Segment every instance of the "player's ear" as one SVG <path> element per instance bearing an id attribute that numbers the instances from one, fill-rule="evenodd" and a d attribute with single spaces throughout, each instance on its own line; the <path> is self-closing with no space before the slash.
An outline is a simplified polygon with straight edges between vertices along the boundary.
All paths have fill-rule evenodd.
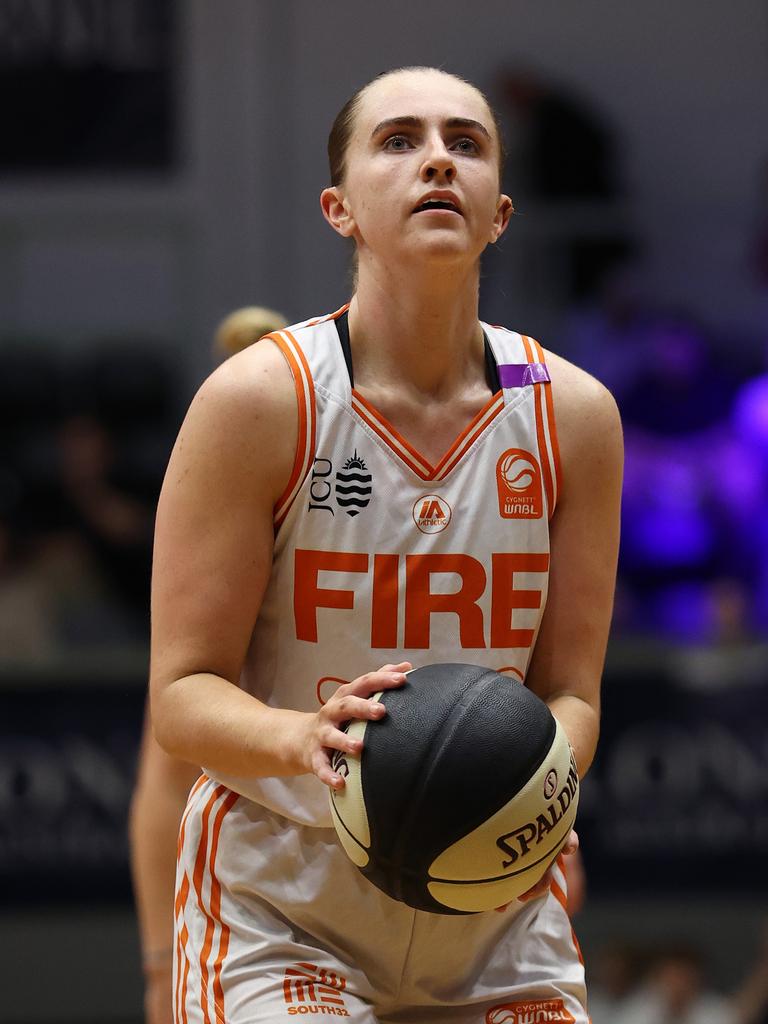
<path id="1" fill-rule="evenodd" d="M 355 226 L 355 221 L 353 217 L 342 192 L 338 187 L 334 186 L 323 190 L 320 197 L 320 203 L 323 214 L 327 222 L 343 237 L 350 237 L 354 234 Z"/>
<path id="2" fill-rule="evenodd" d="M 500 194 L 497 204 L 497 208 L 493 223 L 490 239 L 491 243 L 495 243 L 507 228 L 511 216 L 514 212 L 514 207 L 511 199 L 506 194 Z"/>

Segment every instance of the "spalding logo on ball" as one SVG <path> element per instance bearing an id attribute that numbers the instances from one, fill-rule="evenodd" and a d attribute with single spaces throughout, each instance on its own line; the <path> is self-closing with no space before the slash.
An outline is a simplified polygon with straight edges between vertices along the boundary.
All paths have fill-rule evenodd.
<path id="1" fill-rule="evenodd" d="M 538 882 L 566 842 L 575 818 L 579 791 L 578 773 L 566 735 L 545 704 L 521 683 L 486 668 L 464 664 L 436 664 L 411 671 L 402 687 L 375 695 L 388 709 L 381 722 L 354 721 L 346 727 L 350 735 L 365 739 L 361 757 L 335 752 L 332 767 L 347 780 L 344 789 L 330 794 L 333 820 L 344 850 L 363 874 L 382 891 L 414 908 L 435 913 L 450 914 L 487 911 L 515 899 Z"/>

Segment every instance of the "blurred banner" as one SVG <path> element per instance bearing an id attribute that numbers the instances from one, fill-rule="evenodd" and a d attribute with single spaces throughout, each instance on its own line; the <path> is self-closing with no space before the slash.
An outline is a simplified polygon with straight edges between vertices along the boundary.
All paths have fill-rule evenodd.
<path id="1" fill-rule="evenodd" d="M 665 676 L 663 671 L 606 677 L 604 684 L 603 724 L 598 756 L 584 784 L 577 823 L 591 892 L 630 893 L 647 890 L 656 893 L 708 895 L 768 890 L 768 878 L 760 868 L 768 853 L 768 730 L 764 686 L 731 681 L 711 689 L 691 688 Z M 710 661 L 720 655 L 707 652 Z"/>
<path id="2" fill-rule="evenodd" d="M 578 824 L 591 892 L 597 896 L 640 893 L 708 895 L 766 891 L 766 874 L 757 869 L 768 853 L 768 725 L 760 686 L 730 685 L 703 692 L 688 690 L 660 673 L 609 675 L 604 685 L 604 722 L 599 754 L 584 785 Z M 56 690 L 4 685 L 0 731 L 0 886 L 8 902 L 26 906 L 39 902 L 125 902 L 130 896 L 126 818 L 134 776 L 144 702 L 144 687 L 138 679 L 133 685 L 114 685 L 100 690 L 60 685 Z"/>
<path id="3" fill-rule="evenodd" d="M 4 711 L 0 728 L 0 886 L 8 903 L 27 907 L 36 903 L 126 901 L 130 896 L 127 837 L 127 815 L 133 783 L 143 713 L 144 689 L 139 685 L 96 690 L 62 686 L 55 690 L 19 687 L 18 693 L 6 690 L 0 697 Z"/>
<path id="4" fill-rule="evenodd" d="M 173 97 L 174 83 L 176 11 L 175 0 L 0 0 L 0 89 L 5 98 L 2 134 L 0 138 L 0 169 L 6 172 L 39 173 L 152 170 L 170 167 L 174 157 L 175 122 Z"/>

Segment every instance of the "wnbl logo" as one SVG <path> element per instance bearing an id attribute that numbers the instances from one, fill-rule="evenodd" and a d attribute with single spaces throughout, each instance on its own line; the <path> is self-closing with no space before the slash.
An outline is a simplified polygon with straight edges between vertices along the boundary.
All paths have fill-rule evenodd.
<path id="1" fill-rule="evenodd" d="M 560 1024 L 575 1024 L 575 1018 L 564 1005 L 563 1000 L 557 999 L 525 1001 L 503 1004 L 491 1008 L 486 1015 L 486 1024 L 548 1024 L 556 1022 Z"/>
<path id="2" fill-rule="evenodd" d="M 497 463 L 497 484 L 500 516 L 505 519 L 523 519 L 540 518 L 543 513 L 541 474 L 538 462 L 531 453 L 520 449 L 509 449 L 502 454 Z"/>

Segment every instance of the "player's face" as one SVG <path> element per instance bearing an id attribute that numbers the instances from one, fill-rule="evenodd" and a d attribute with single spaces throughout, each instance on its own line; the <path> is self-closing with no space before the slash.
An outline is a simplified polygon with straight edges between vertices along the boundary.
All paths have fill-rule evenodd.
<path id="1" fill-rule="evenodd" d="M 347 153 L 346 178 L 338 193 L 346 215 L 341 233 L 355 238 L 362 261 L 367 254 L 390 259 L 430 258 L 442 262 L 475 262 L 488 243 L 495 242 L 506 226 L 512 207 L 509 198 L 499 194 L 498 167 L 498 138 L 485 100 L 474 88 L 440 72 L 405 72 L 374 82 L 362 95 Z"/>

